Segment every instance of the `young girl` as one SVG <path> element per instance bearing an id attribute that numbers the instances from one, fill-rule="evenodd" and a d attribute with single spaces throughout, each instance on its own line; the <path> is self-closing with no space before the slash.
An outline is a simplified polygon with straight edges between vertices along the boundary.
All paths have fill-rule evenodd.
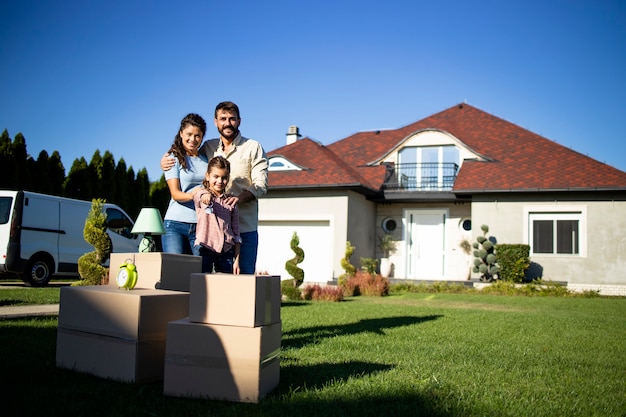
<path id="1" fill-rule="evenodd" d="M 239 231 L 238 205 L 229 205 L 224 201 L 229 196 L 224 193 L 230 177 L 230 163 L 225 157 L 215 156 L 209 162 L 203 183 L 204 189 L 193 194 L 193 198 L 197 216 L 197 223 L 195 244 L 202 258 L 202 271 L 207 273 L 218 272 L 240 274 L 239 257 L 241 239 Z"/>

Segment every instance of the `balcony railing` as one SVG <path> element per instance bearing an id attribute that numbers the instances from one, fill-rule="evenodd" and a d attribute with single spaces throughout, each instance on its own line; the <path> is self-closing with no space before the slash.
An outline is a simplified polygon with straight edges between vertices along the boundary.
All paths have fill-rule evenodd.
<path id="1" fill-rule="evenodd" d="M 391 170 L 390 176 L 384 184 L 384 189 L 389 190 L 424 191 L 448 191 L 452 189 L 458 172 L 459 166 L 455 163 L 403 163 L 389 166 Z"/>

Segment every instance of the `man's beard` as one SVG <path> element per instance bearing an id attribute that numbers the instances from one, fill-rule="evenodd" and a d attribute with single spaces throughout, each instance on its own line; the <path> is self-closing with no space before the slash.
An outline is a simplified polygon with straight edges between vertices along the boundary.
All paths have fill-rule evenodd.
<path id="1" fill-rule="evenodd" d="M 227 139 L 231 140 L 235 138 L 238 134 L 239 132 L 237 128 L 231 127 L 230 128 L 224 128 L 220 130 L 220 132 L 221 136 Z M 224 133 L 226 129 L 231 129 L 232 133 L 228 134 Z"/>

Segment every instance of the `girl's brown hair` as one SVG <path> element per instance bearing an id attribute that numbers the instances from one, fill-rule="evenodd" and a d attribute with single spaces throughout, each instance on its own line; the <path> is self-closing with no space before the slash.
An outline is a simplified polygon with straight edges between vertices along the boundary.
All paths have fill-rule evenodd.
<path id="1" fill-rule="evenodd" d="M 212 168 L 225 169 L 230 177 L 230 162 L 225 158 L 221 156 L 214 156 L 209 162 L 207 168 L 207 173 L 210 173 Z M 209 181 L 205 178 L 203 181 L 203 186 L 207 189 L 209 189 Z"/>

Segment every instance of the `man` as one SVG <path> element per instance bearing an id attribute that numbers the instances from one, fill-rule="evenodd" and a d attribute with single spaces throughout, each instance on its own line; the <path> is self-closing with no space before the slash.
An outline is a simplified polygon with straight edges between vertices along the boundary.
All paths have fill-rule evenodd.
<path id="1" fill-rule="evenodd" d="M 242 274 L 255 274 L 258 246 L 258 198 L 267 192 L 267 181 L 268 163 L 266 154 L 259 142 L 243 137 L 239 130 L 241 120 L 238 106 L 232 102 L 227 101 L 218 104 L 215 109 L 214 123 L 221 137 L 214 139 L 208 140 L 199 148 L 199 153 L 205 153 L 209 159 L 215 156 L 224 156 L 230 163 L 231 170 L 229 183 L 226 192 L 233 195 L 224 202 L 228 204 L 239 204 L 239 220 L 240 234 L 242 241 L 240 251 L 239 265 Z M 173 164 L 172 159 L 164 157 L 161 161 L 162 170 L 169 170 Z"/>

